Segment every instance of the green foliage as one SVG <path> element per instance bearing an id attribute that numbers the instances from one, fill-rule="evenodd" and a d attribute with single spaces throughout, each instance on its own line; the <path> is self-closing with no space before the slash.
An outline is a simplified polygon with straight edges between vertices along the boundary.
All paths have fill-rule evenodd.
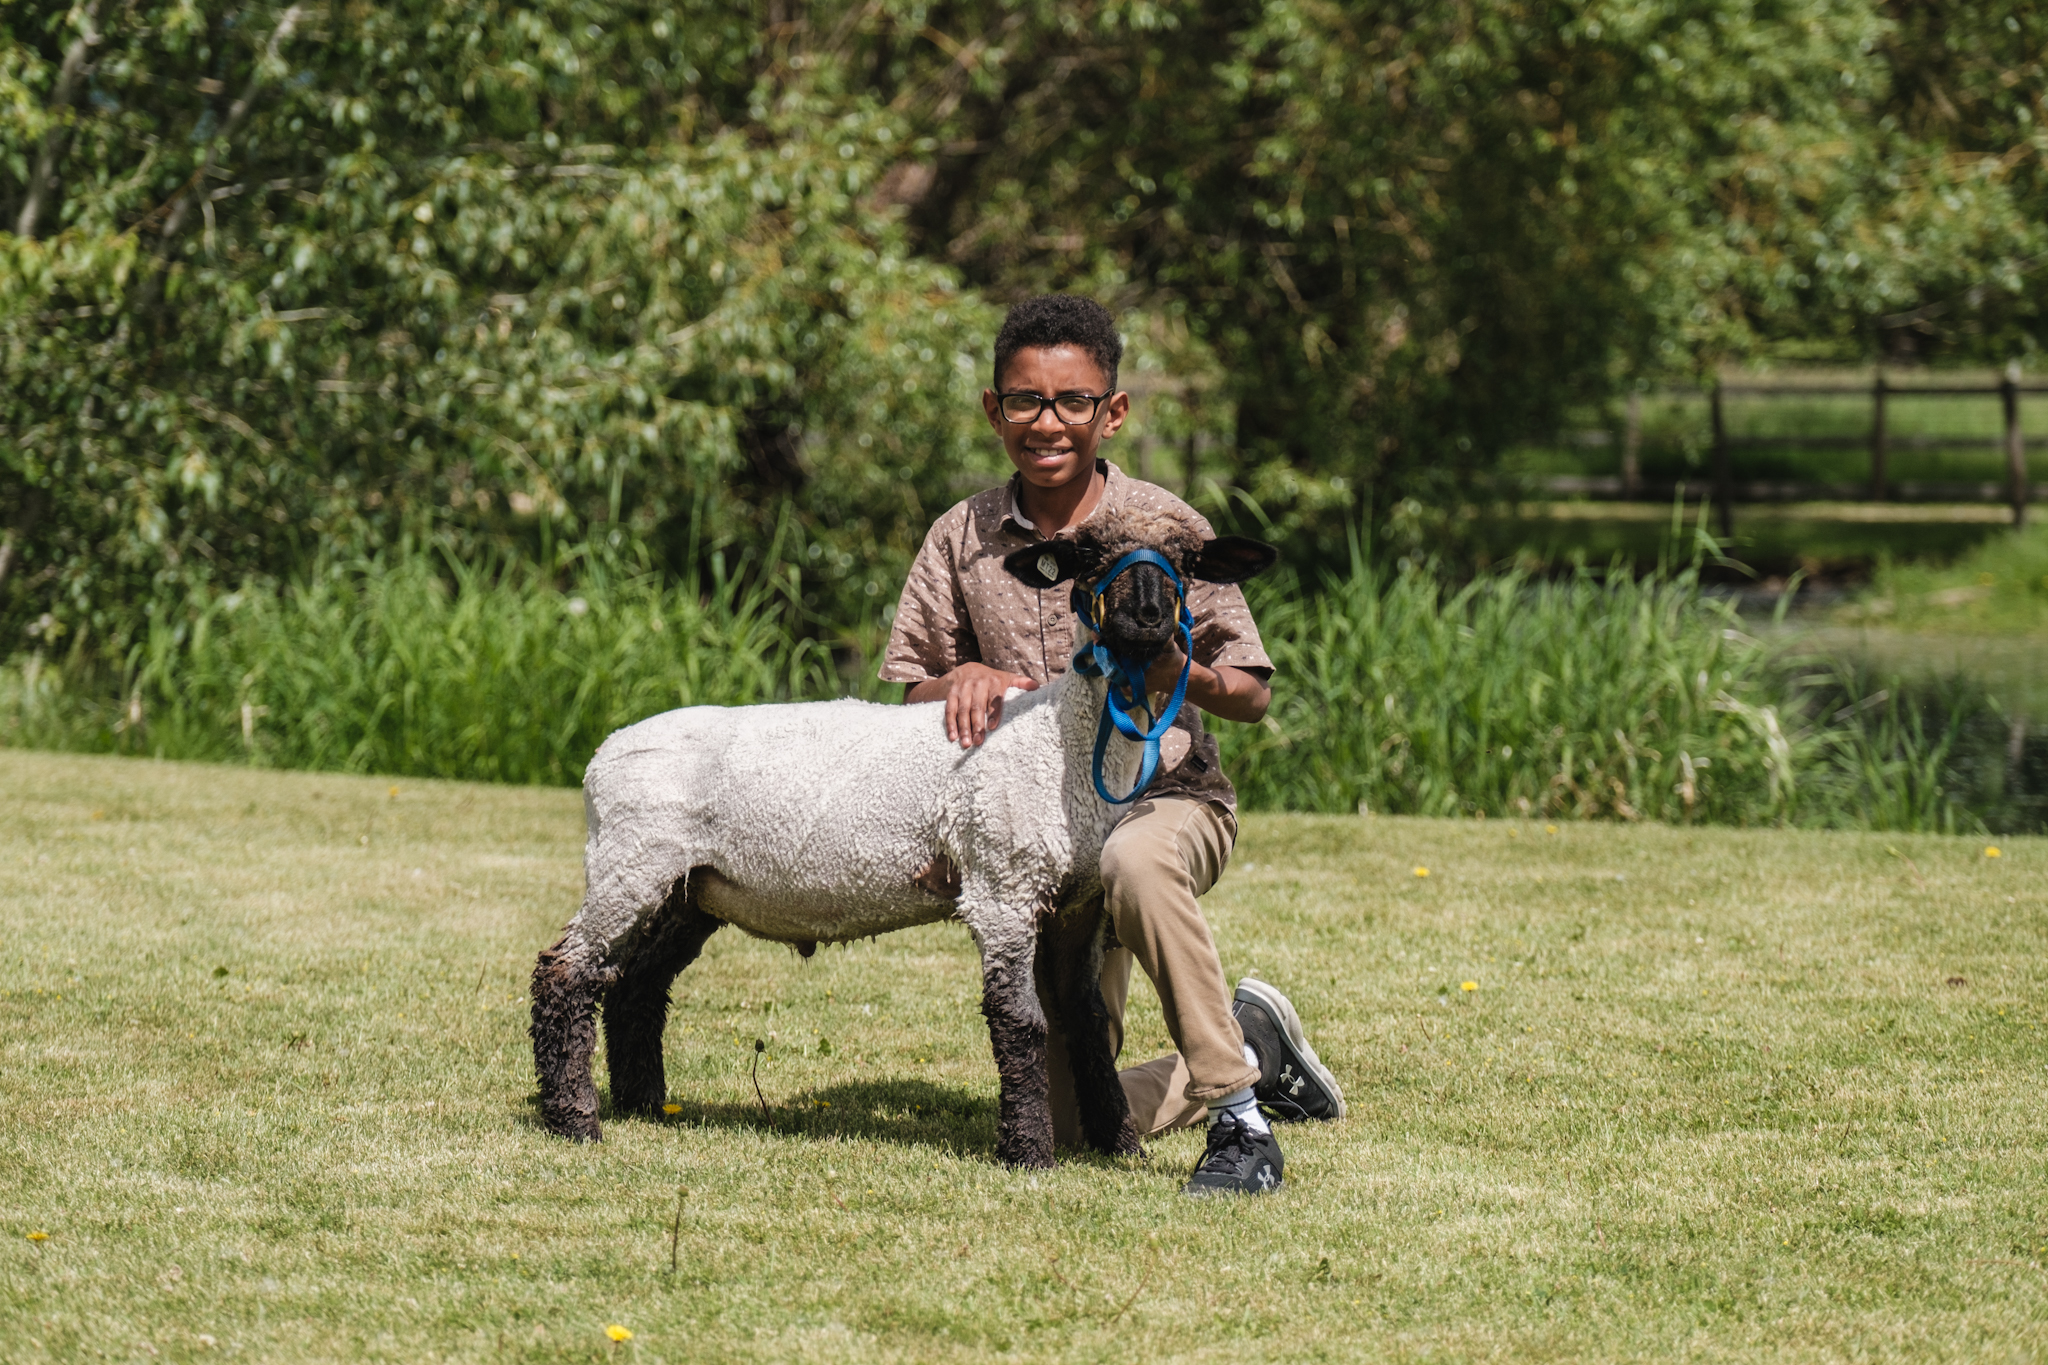
<path id="1" fill-rule="evenodd" d="M 1975 724 L 1993 708 L 1968 688 L 1909 689 L 1873 674 L 1802 674 L 1745 633 L 1729 605 L 1701 597 L 1696 573 L 1537 581 L 1511 571 L 1454 587 L 1412 568 L 1383 576 L 1360 556 L 1349 575 L 1304 598 L 1283 583 L 1265 587 L 1254 603 L 1282 680 L 1272 718 L 1255 728 L 1219 724 L 1226 763 L 1248 808 L 1953 830 L 1990 815 L 2006 828 L 2034 828 L 2039 817 L 2003 790 L 2005 729 Z M 566 591 L 527 567 L 485 572 L 452 565 L 445 551 L 406 551 L 318 575 L 279 595 L 244 591 L 215 598 L 189 622 L 179 613 L 153 616 L 118 677 L 84 659 L 0 668 L 0 745 L 87 749 L 300 768 L 553 784 L 572 783 L 610 731 L 673 706 L 829 698 L 853 689 L 894 697 L 870 681 L 880 622 L 840 643 L 858 661 L 842 674 L 825 646 L 800 631 L 799 576 L 785 560 L 716 569 L 705 582 L 665 587 L 657 575 L 588 563 Z"/>
<path id="2" fill-rule="evenodd" d="M 2002 532 L 1948 564 L 1883 562 L 1870 588 L 1842 613 L 1844 619 L 1939 634 L 2039 634 L 2048 628 L 2048 526 L 2036 525 L 2021 531 Z"/>
<path id="3" fill-rule="evenodd" d="M 1336 812 L 1363 808 L 1384 813 L 1592 816 L 1747 823 L 1793 812 L 1802 757 L 1784 738 L 1791 721 L 1766 649 L 1740 632 L 1732 608 L 1700 598 L 1696 576 L 1600 579 L 1588 571 L 1550 583 L 1511 572 L 1453 587 L 1410 567 L 1384 576 L 1360 558 L 1348 576 L 1307 597 L 1282 588 L 1261 593 L 1255 608 L 1284 686 L 1265 726 L 1231 732 L 1226 764 L 1242 786 L 1272 808 Z"/>
<path id="4" fill-rule="evenodd" d="M 1254 605 L 1283 684 L 1269 719 L 1260 727 L 1225 729 L 1225 761 L 1249 802 L 1269 809 L 1556 818 L 1606 818 L 1947 830 L 1978 825 L 1972 808 L 2001 798 L 1997 776 L 1958 771 L 1958 739 L 1974 716 L 1991 708 L 1978 691 L 1948 683 L 1933 697 L 1874 675 L 1835 671 L 1808 675 L 1747 632 L 1730 603 L 1701 596 L 1697 565 L 1672 575 L 1578 572 L 1554 582 L 1507 571 L 1454 587 L 1410 566 L 1383 575 L 1359 555 L 1348 574 L 1305 596 L 1284 583 L 1263 589 Z M 2003 753 L 2003 732 L 1987 743 Z"/>
<path id="5" fill-rule="evenodd" d="M 1983 775 L 1959 770 L 1975 765 L 1959 764 L 1967 732 L 1991 711 L 1980 689 L 1950 678 L 1912 691 L 1852 667 L 1816 678 L 1822 687 L 1805 698 L 1807 711 L 1827 723 L 1813 736 L 1824 761 L 1814 764 L 1817 790 L 1807 795 L 1811 806 L 1827 812 L 1825 824 L 1884 830 L 1935 830 L 1949 834 L 1982 823 L 1957 805 L 1964 784 Z M 2003 828 L 2029 828 L 2025 823 L 2009 823 L 2019 811 L 1996 811 Z M 2002 760 L 2005 736 L 2001 726 L 1990 747 Z M 1992 796 L 2004 796 L 1994 778 Z"/>
<path id="6" fill-rule="evenodd" d="M 1565 406 L 1643 379 L 1701 377 L 1723 361 L 1794 342 L 1865 353 L 1901 332 L 1880 322 L 1908 312 L 1925 348 L 2005 359 L 2040 326 L 2040 292 L 2026 272 L 2048 246 L 2035 111 L 2042 19 L 2024 6 L 1886 8 L 1858 0 L 1347 6 L 1280 0 L 1245 11 L 1193 5 L 959 12 L 946 51 L 973 51 L 972 75 L 944 72 L 880 20 L 867 30 L 880 64 L 959 92 L 911 219 L 926 247 L 962 261 L 972 279 L 1012 289 L 1071 272 L 1176 315 L 1222 357 L 1236 415 L 1232 475 L 1304 550 L 1297 563 L 1343 552 L 1336 505 L 1383 520 L 1406 499 L 1426 509 L 1463 501 L 1505 443 L 1555 427 Z M 1940 95 L 1951 66 L 1967 72 L 1969 135 L 1957 138 Z M 1458 523 L 1434 518 L 1424 537 L 1438 544 Z M 1946 45 L 1930 53 L 1917 40 L 1946 27 Z"/>
<path id="7" fill-rule="evenodd" d="M 862 628 L 931 518 L 997 463 L 974 402 L 1000 298 L 1058 285 L 1099 291 L 1130 316 L 1137 359 L 1160 379 L 1155 435 L 1205 445 L 1198 490 L 1225 520 L 1258 506 L 1304 569 L 1342 553 L 1342 529 L 1361 520 L 1441 549 L 1504 447 L 1557 427 L 1567 406 L 1777 348 L 1871 351 L 1902 335 L 1934 353 L 2004 359 L 2035 344 L 2048 213 L 2036 108 L 2045 20 L 2010 2 L 1959 11 L 1900 0 L 1598 0 L 1594 3 L 1151 5 L 832 0 L 807 7 L 694 0 L 429 0 L 377 6 L 242 0 L 19 0 L 0 21 L 0 650 L 65 636 L 118 663 L 155 613 L 193 617 L 214 596 L 430 538 L 466 561 L 506 553 L 558 577 L 593 548 L 699 581 L 721 546 L 761 559 L 789 510 L 803 602 L 821 636 Z"/>
<path id="8" fill-rule="evenodd" d="M 559 784 L 580 782 L 584 764 L 609 732 L 660 711 L 693 704 L 740 705 L 830 694 L 837 688 L 827 650 L 795 629 L 794 574 L 728 575 L 719 556 L 711 583 L 666 586 L 653 574 L 588 573 L 566 594 L 534 571 L 514 566 L 495 574 L 448 564 L 437 554 L 394 554 L 390 558 L 324 573 L 282 595 L 245 592 L 216 597 L 192 622 L 157 615 L 133 649 L 118 696 L 96 695 L 55 669 L 16 673 L 10 705 L 16 742 L 244 762 L 263 766 Z"/>
<path id="9" fill-rule="evenodd" d="M 10 380 L 0 398 L 0 474 L 18 566 L 4 614 L 9 635 L 38 615 L 122 643 L 141 626 L 140 607 L 389 546 L 404 534 L 448 539 L 465 558 L 496 546 L 554 568 L 561 545 L 649 546 L 669 573 L 700 571 L 720 543 L 764 547 L 788 499 L 819 552 L 807 594 L 838 613 L 883 591 L 972 456 L 978 364 L 964 349 L 989 333 L 992 315 L 941 268 L 906 255 L 899 233 L 862 201 L 900 135 L 901 121 L 866 102 L 759 101 L 745 16 L 655 3 L 505 6 L 131 6 L 101 15 L 88 86 L 54 125 L 29 94 L 51 84 L 57 49 L 93 27 L 95 8 L 16 7 L 6 17 L 16 119 L 0 123 L 0 167 L 20 176 L 54 129 L 70 133 L 60 197 L 45 183 L 40 235 L 0 236 L 0 348 Z M 20 211 L 19 181 L 0 194 Z"/>

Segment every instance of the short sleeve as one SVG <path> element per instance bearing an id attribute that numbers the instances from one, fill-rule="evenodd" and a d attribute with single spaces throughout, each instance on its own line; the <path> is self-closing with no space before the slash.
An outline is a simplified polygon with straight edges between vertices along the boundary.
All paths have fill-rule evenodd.
<path id="1" fill-rule="evenodd" d="M 1194 619 L 1193 638 L 1195 660 L 1205 665 L 1267 670 L 1269 674 L 1273 668 L 1239 585 L 1197 583 L 1188 596 L 1188 608 Z"/>
<path id="2" fill-rule="evenodd" d="M 943 676 L 962 663 L 979 661 L 981 656 L 961 589 L 960 577 L 953 562 L 956 552 L 955 535 L 961 518 L 950 514 L 933 525 L 911 566 L 899 601 L 879 677 L 884 681 L 914 684 Z"/>

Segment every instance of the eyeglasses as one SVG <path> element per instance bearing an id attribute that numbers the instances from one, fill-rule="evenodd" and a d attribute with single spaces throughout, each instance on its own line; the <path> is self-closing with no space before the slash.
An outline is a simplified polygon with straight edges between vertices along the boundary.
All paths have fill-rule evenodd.
<path id="1" fill-rule="evenodd" d="M 1091 395 L 1080 392 L 1067 392 L 1048 398 L 1029 392 L 999 393 L 999 410 L 1004 420 L 1013 424 L 1031 424 L 1036 422 L 1047 406 L 1051 406 L 1059 420 L 1068 425 L 1086 425 L 1094 421 L 1101 403 L 1112 394 Z"/>

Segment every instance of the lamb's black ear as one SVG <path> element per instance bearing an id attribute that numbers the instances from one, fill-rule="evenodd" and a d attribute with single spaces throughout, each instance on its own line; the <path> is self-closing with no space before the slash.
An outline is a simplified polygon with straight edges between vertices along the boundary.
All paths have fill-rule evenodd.
<path id="1" fill-rule="evenodd" d="M 1189 572 L 1196 579 L 1213 583 L 1239 583 L 1254 577 L 1272 567 L 1278 560 L 1278 550 L 1271 545 L 1245 537 L 1232 535 L 1205 541 Z"/>
<path id="2" fill-rule="evenodd" d="M 1075 576 L 1081 566 L 1081 555 L 1078 547 L 1071 541 L 1054 539 L 1040 542 L 1012 552 L 1004 558 L 1004 567 L 1014 577 L 1028 586 L 1040 589 L 1048 589 Z"/>

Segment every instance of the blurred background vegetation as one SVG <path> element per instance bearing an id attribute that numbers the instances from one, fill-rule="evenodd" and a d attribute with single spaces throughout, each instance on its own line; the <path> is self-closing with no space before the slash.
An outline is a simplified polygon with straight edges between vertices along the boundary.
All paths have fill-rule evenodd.
<path id="1" fill-rule="evenodd" d="M 1738 364 L 2033 366 L 2042 330 L 2048 217 L 2042 98 L 2048 14 L 2029 5 L 1833 0 L 1426 4 L 990 3 L 214 3 L 210 0 L 11 0 L 0 29 L 0 738 L 326 766 L 569 782 L 604 729 L 666 704 L 873 692 L 870 662 L 910 553 L 939 510 L 1007 472 L 975 402 L 1003 305 L 1049 288 L 1094 292 L 1126 319 L 1137 417 L 1115 453 L 1226 524 L 1285 545 L 1290 575 L 1261 598 L 1281 653 L 1342 636 L 1351 652 L 1296 653 L 1300 709 L 1231 739 L 1255 804 L 1696 818 L 2008 823 L 2037 820 L 2019 691 L 1930 679 L 1911 703 L 1840 648 L 1818 666 L 1761 643 L 1702 690 L 1697 655 L 1740 626 L 1707 582 L 1798 567 L 1832 531 L 1776 526 L 1741 544 L 1703 542 L 1692 525 L 1518 517 L 1521 482 L 1584 464 L 1569 432 L 1609 425 L 1627 393 L 1647 394 L 1645 466 L 1697 463 L 1696 391 Z M 2036 631 L 2048 593 L 2037 542 L 1936 527 L 1918 548 L 2016 565 L 1984 607 L 2014 631 Z M 1862 542 L 1851 551 L 1898 623 L 1989 570 L 1894 563 Z M 1878 814 L 1888 763 L 1932 763 L 1923 794 Z M 1378 668 L 1397 668 L 1443 722 L 1425 744 Z M 1457 650 L 1485 637 L 1502 686 L 1478 694 Z M 1580 643 L 1577 664 L 1517 623 L 1516 602 Z M 1642 674 L 1595 701 L 1598 659 Z M 1315 717 L 1359 713 L 1374 715 L 1306 745 Z"/>

